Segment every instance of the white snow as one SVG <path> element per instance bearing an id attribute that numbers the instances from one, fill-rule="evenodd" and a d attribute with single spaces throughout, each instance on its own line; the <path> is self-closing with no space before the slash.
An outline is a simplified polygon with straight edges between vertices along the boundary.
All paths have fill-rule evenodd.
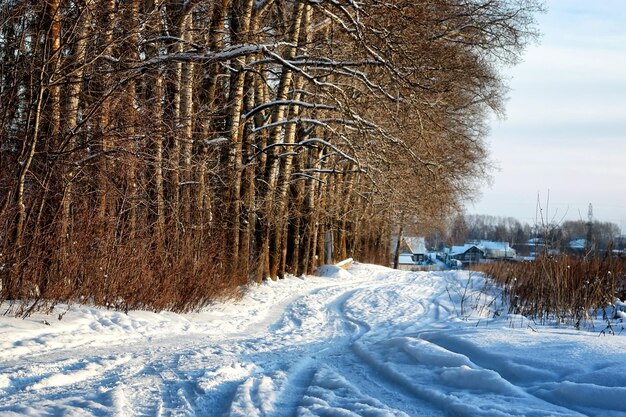
<path id="1" fill-rule="evenodd" d="M 83 306 L 57 306 L 51 315 L 36 314 L 24 320 L 0 315 L 0 416 L 283 416 L 500 416 L 574 416 L 583 415 L 626 416 L 626 334 L 620 321 L 613 322 L 614 335 L 603 331 L 607 324 L 599 320 L 582 330 L 556 325 L 540 325 L 520 316 L 507 315 L 498 293 L 480 274 L 464 272 L 411 272 L 355 263 L 347 270 L 332 265 L 318 269 L 318 275 L 252 285 L 241 300 L 216 304 L 195 314 L 153 313 L 138 311 L 124 313 Z"/>

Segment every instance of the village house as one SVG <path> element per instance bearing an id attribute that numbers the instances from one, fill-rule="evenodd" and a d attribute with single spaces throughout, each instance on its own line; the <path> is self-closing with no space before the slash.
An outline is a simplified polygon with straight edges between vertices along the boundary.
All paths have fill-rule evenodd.
<path id="1" fill-rule="evenodd" d="M 464 266 L 474 263 L 479 263 L 485 256 L 484 249 L 475 244 L 467 244 L 460 246 L 453 246 L 444 250 L 444 260 L 447 265 L 451 266 L 455 266 L 460 262 Z"/>
<path id="2" fill-rule="evenodd" d="M 463 266 L 487 261 L 508 260 L 516 258 L 517 253 L 507 242 L 483 241 L 472 243 L 467 243 L 461 246 L 453 246 L 444 250 L 444 262 L 450 266 L 456 266 L 460 261 Z"/>
<path id="3" fill-rule="evenodd" d="M 401 269 L 412 269 L 416 266 L 425 265 L 429 263 L 428 251 L 427 251 L 424 237 L 403 237 L 400 243 L 400 251 L 398 261 L 398 267 Z"/>
<path id="4" fill-rule="evenodd" d="M 516 251 L 510 246 L 508 242 L 482 241 L 480 241 L 478 246 L 482 247 L 484 250 L 486 260 L 487 259 L 500 260 L 507 259 L 511 259 L 516 257 Z"/>

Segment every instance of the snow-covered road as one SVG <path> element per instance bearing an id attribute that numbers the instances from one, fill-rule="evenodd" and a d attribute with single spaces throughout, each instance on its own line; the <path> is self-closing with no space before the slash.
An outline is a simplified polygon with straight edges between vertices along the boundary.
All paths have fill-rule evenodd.
<path id="1" fill-rule="evenodd" d="M 616 336 L 599 335 L 604 325 L 596 322 L 596 330 L 578 331 L 565 327 L 540 326 L 517 316 L 509 316 L 496 298 L 484 294 L 497 294 L 481 276 L 464 272 L 409 273 L 370 265 L 355 264 L 349 271 L 324 266 L 321 277 L 290 278 L 253 287 L 238 302 L 218 304 L 194 314 L 131 312 L 127 314 L 86 307 L 56 308 L 53 315 L 35 315 L 25 320 L 0 316 L 0 415 L 171 416 L 420 416 L 464 415 L 469 416 L 572 416 L 581 415 L 626 416 L 626 332 Z"/>

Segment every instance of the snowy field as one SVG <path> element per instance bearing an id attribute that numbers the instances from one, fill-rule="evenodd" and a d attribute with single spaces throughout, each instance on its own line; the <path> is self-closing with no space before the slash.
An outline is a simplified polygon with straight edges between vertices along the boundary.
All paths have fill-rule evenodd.
<path id="1" fill-rule="evenodd" d="M 606 324 L 597 321 L 594 328 L 578 331 L 568 327 L 544 326 L 508 315 L 499 300 L 481 294 L 481 290 L 495 294 L 480 276 L 463 271 L 447 272 L 406 272 L 357 263 L 348 271 L 325 266 L 320 277 L 292 278 L 251 287 L 243 299 L 234 303 L 218 304 L 194 314 L 132 312 L 128 314 L 81 306 L 57 307 L 51 315 L 35 315 L 25 320 L 0 316 L 0 416 L 370 416 L 626 416 L 626 330 L 615 336 L 601 333 Z"/>

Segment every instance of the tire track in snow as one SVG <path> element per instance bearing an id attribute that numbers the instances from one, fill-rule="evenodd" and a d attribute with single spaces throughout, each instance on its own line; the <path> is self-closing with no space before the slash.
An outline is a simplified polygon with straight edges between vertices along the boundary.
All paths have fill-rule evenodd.
<path id="1" fill-rule="evenodd" d="M 301 404 L 306 392 L 310 387 L 315 374 L 320 371 L 321 364 L 325 362 L 325 359 L 339 356 L 348 349 L 351 344 L 370 329 L 366 324 L 353 320 L 346 319 L 345 310 L 345 302 L 355 294 L 360 289 L 354 289 L 343 292 L 326 304 L 325 309 L 328 314 L 328 322 L 334 322 L 332 337 L 327 342 L 331 345 L 313 352 L 308 352 L 307 356 L 290 369 L 285 385 L 276 403 L 275 412 L 267 415 L 274 417 L 286 417 L 296 415 L 298 408 Z M 315 291 L 309 294 L 323 296 L 322 291 Z M 341 331 L 336 326 L 338 320 Z"/>
<path id="2" fill-rule="evenodd" d="M 438 335 L 448 328 L 450 320 L 461 319 L 447 287 L 445 291 L 433 292 L 425 297 L 428 302 L 419 302 L 424 309 L 417 317 L 404 315 L 401 309 L 396 309 L 397 316 L 386 317 L 382 322 L 390 324 L 388 332 L 380 323 L 360 340 L 354 342 L 353 351 L 363 364 L 375 371 L 368 374 L 378 376 L 383 385 L 390 384 L 406 394 L 407 389 L 411 395 L 433 405 L 440 410 L 448 410 L 454 414 L 471 416 L 478 415 L 523 415 L 513 411 L 512 404 L 526 405 L 523 412 L 531 415 L 578 416 L 576 411 L 546 402 L 514 384 L 494 370 L 478 366 L 462 353 L 457 353 L 442 346 L 413 344 L 409 341 L 414 339 L 419 343 L 422 334 Z M 375 305 L 384 311 L 388 308 L 382 302 L 389 300 L 398 303 L 403 295 L 396 293 L 390 297 L 377 293 L 366 293 L 357 305 Z M 491 402 L 475 405 L 465 402 L 462 398 L 471 398 L 473 391 L 483 392 L 491 398 Z M 442 303 L 447 291 L 452 307 Z M 412 280 L 427 278 L 428 274 L 416 274 Z M 400 324 L 404 319 L 409 325 Z M 374 301 L 368 301 L 366 297 L 371 297 Z M 532 406 L 524 404 L 530 401 Z"/>
<path id="3" fill-rule="evenodd" d="M 373 304 L 363 302 L 368 297 L 377 297 L 391 301 L 390 297 L 380 297 L 381 292 L 387 287 L 395 291 L 396 284 L 379 284 L 372 288 L 351 291 L 348 297 L 343 298 L 339 311 L 343 319 L 358 326 L 362 330 L 358 336 L 353 339 L 349 345 L 351 356 L 356 359 L 346 368 L 356 372 L 361 372 L 361 379 L 355 379 L 357 386 L 364 386 L 366 380 L 376 388 L 384 390 L 389 394 L 387 397 L 394 407 L 410 412 L 412 416 L 422 415 L 435 416 L 439 413 L 419 401 L 416 405 L 415 399 L 423 400 L 427 403 L 432 403 L 432 397 L 425 395 L 417 395 L 405 381 L 390 377 L 384 369 L 377 367 L 375 362 L 365 353 L 361 339 L 366 337 L 372 331 L 372 327 L 365 321 L 355 318 L 354 313 L 350 314 L 346 311 L 346 303 L 352 296 L 358 292 L 363 296 L 361 302 L 366 305 Z M 422 312 L 418 315 L 418 320 L 411 320 L 410 326 L 415 326 L 415 322 L 424 317 L 430 317 L 430 312 L 435 306 L 435 321 L 439 321 L 441 308 L 437 300 L 437 295 L 429 297 L 428 301 L 423 300 L 414 300 L 422 308 Z M 396 274 L 395 279 L 405 278 L 405 274 Z M 430 322 L 430 320 L 422 320 L 420 325 L 425 325 L 424 321 Z M 381 392 L 371 392 L 379 396 Z M 383 334 L 383 339 L 389 336 Z M 381 335 L 372 335 L 377 338 Z M 366 392 L 372 390 L 371 386 Z M 400 393 L 400 398 L 396 397 Z"/>
<path id="4" fill-rule="evenodd" d="M 287 319 L 296 319 L 285 334 L 280 334 L 280 324 L 271 327 L 271 332 L 262 339 L 255 337 L 247 339 L 221 339 L 235 352 L 269 358 L 270 366 L 286 373 L 284 384 L 276 386 L 278 416 L 293 415 L 311 384 L 311 380 L 324 364 L 338 362 L 337 358 L 350 353 L 351 345 L 370 330 L 368 323 L 353 316 L 347 311 L 346 304 L 357 294 L 377 291 L 387 285 L 383 283 L 356 281 L 323 287 L 290 301 L 284 309 Z M 132 364 L 121 363 L 72 383 L 67 393 L 68 398 L 83 391 L 96 393 L 90 399 L 104 406 L 109 402 L 121 415 L 150 414 L 154 411 L 158 414 L 217 415 L 198 407 L 198 403 L 207 404 L 202 397 L 207 394 L 188 379 L 198 377 L 196 368 L 208 370 L 210 361 L 222 352 L 217 347 L 214 355 L 209 354 L 204 359 L 195 358 L 196 363 L 188 367 L 181 363 L 181 359 L 189 357 L 190 351 L 196 347 L 210 350 L 211 342 L 198 337 L 191 340 L 186 352 L 176 353 L 176 339 L 160 338 L 150 339 L 150 345 L 155 346 L 147 350 L 140 345 L 135 349 L 132 343 L 127 347 L 118 342 L 112 347 L 98 347 L 86 353 L 81 345 L 59 353 L 66 355 L 70 352 L 76 352 L 88 363 L 96 363 L 99 354 L 107 353 L 112 357 L 120 357 L 125 354 L 132 355 Z M 294 358 L 272 358 L 271 347 L 299 355 Z M 217 395 L 233 395 L 238 388 L 223 386 Z M 265 375 L 271 379 L 274 375 L 261 369 L 253 373 L 262 379 Z M 62 367 L 50 368 L 50 375 L 62 373 Z M 302 335 L 302 344 L 294 343 L 293 336 Z M 253 384 L 251 392 L 259 392 L 260 384 Z M 323 311 L 321 316 L 309 315 L 316 309 Z M 334 371 L 341 375 L 345 373 L 340 367 Z M 152 384 L 152 389 L 140 389 L 147 384 Z M 298 314 L 292 314 L 289 309 L 295 309 Z M 253 354 L 257 347 L 260 354 Z M 256 335 L 260 329 L 253 329 Z M 34 374 L 31 369 L 25 373 Z"/>
<path id="5" fill-rule="evenodd" d="M 440 414 L 433 410 L 427 405 L 416 399 L 414 393 L 402 385 L 381 377 L 369 367 L 363 364 L 360 356 L 356 354 L 361 339 L 367 337 L 372 330 L 372 326 L 366 321 L 355 317 L 355 312 L 350 312 L 347 303 L 357 297 L 362 301 L 370 297 L 374 297 L 395 288 L 395 284 L 383 283 L 376 283 L 350 290 L 339 296 L 329 304 L 329 309 L 335 312 L 345 328 L 354 329 L 349 340 L 336 355 L 336 359 L 330 364 L 322 364 L 321 369 L 328 367 L 346 378 L 356 390 L 371 398 L 385 399 L 387 404 L 379 404 L 384 408 L 379 411 L 382 415 L 405 415 L 406 411 L 412 416 L 436 416 Z M 403 278 L 404 274 L 396 274 L 395 279 Z M 379 303 L 363 303 L 370 305 Z"/>
<path id="6" fill-rule="evenodd" d="M 329 359 L 340 357 L 348 352 L 354 342 L 359 339 L 370 330 L 369 326 L 364 322 L 347 316 L 345 310 L 345 303 L 356 293 L 363 289 L 353 289 L 342 293 L 327 304 L 326 309 L 333 314 L 336 322 L 338 318 L 341 328 L 345 331 L 333 334 L 333 338 L 330 342 L 332 346 L 319 350 L 312 355 L 310 360 L 306 358 L 304 361 L 306 365 L 304 370 L 296 373 L 295 379 L 298 390 L 292 395 L 286 395 L 285 398 L 292 398 L 289 405 L 281 409 L 286 411 L 274 415 L 277 417 L 285 417 L 294 415 L 305 394 L 317 372 L 320 372 L 321 368 Z M 335 344 L 337 339 L 342 343 L 335 347 Z M 305 378 L 300 377 L 305 374 Z M 301 383 L 306 380 L 306 384 Z"/>
<path id="7" fill-rule="evenodd" d="M 355 357 L 352 353 L 353 344 L 371 330 L 368 323 L 348 315 L 346 311 L 346 303 L 356 294 L 363 291 L 381 288 L 385 285 L 375 284 L 366 289 L 362 288 L 351 289 L 342 293 L 327 303 L 326 310 L 332 314 L 332 322 L 338 321 L 343 332 L 334 332 L 331 341 L 332 345 L 317 351 L 296 365 L 296 370 L 291 370 L 286 382 L 286 387 L 281 394 L 281 398 L 276 403 L 275 412 L 266 415 L 273 417 L 283 417 L 299 415 L 303 411 L 302 407 L 323 408 L 322 415 L 335 415 L 335 413 L 348 413 L 350 407 L 358 409 L 365 407 L 373 415 L 379 413 L 407 416 L 404 412 L 390 408 L 357 388 L 361 384 L 357 384 L 354 377 L 358 367 L 356 362 L 346 361 L 346 357 Z M 348 405 L 344 399 L 340 408 L 335 408 L 316 396 L 328 389 L 332 391 L 339 388 L 351 392 L 354 397 L 361 398 L 354 403 Z M 394 394 L 385 387 L 385 389 L 391 398 Z M 346 369 L 350 370 L 346 376 Z"/>
<path id="8" fill-rule="evenodd" d="M 447 412 L 462 415 L 486 414 L 487 406 L 494 406 L 493 410 L 505 414 L 518 403 L 528 400 L 534 409 L 557 415 L 575 415 L 566 409 L 555 407 L 519 392 L 509 382 L 516 382 L 498 367 L 489 365 L 489 357 L 480 358 L 481 350 L 475 355 L 450 337 L 460 330 L 459 303 L 465 281 L 446 274 L 396 272 L 357 265 L 354 279 L 321 281 L 315 289 L 298 280 L 299 290 L 281 294 L 274 305 L 241 303 L 244 311 L 253 316 L 241 321 L 235 306 L 235 318 L 228 317 L 228 309 L 223 307 L 205 315 L 219 323 L 207 325 L 206 335 L 177 327 L 171 334 L 129 339 L 91 349 L 82 344 L 55 351 L 49 356 L 22 355 L 19 360 L 0 365 L 0 411 L 28 412 L 15 404 L 29 403 L 30 414 L 49 415 L 76 414 L 82 410 L 84 415 L 167 415 L 255 417 L 366 415 L 389 416 L 439 416 Z M 280 293 L 282 282 L 261 286 L 255 296 L 258 302 L 269 302 L 273 293 Z M 52 386 L 65 373 L 67 378 L 78 377 L 70 384 Z M 40 387 L 43 394 L 27 387 Z M 473 406 L 472 401 L 482 401 L 481 406 Z"/>
<path id="9" fill-rule="evenodd" d="M 523 365 L 516 364 L 517 368 L 510 364 L 506 360 L 487 353 L 481 350 L 457 336 L 453 336 L 430 331 L 426 331 L 419 335 L 420 339 L 439 347 L 449 352 L 454 355 L 459 355 L 465 358 L 476 369 L 482 370 L 495 373 L 510 385 L 525 395 L 532 398 L 539 403 L 544 401 L 560 408 L 570 409 L 573 415 L 580 415 L 578 411 L 549 396 L 538 396 L 532 391 L 536 389 L 537 381 L 545 378 L 554 379 L 559 382 L 565 381 L 565 375 L 555 375 L 551 372 L 540 369 L 531 370 Z M 530 373 L 533 373 L 535 377 L 532 384 L 528 386 L 518 376 L 523 373 L 527 379 Z"/>
<path id="10" fill-rule="evenodd" d="M 271 416 L 279 417 L 296 415 L 297 410 L 314 376 L 324 359 L 346 349 L 350 341 L 360 334 L 359 327 L 342 318 L 343 303 L 357 290 L 345 290 L 345 286 L 334 286 L 313 291 L 306 295 L 298 298 L 288 305 L 283 314 L 275 323 L 268 327 L 280 346 L 287 347 L 295 340 L 301 339 L 310 341 L 313 337 L 311 332 L 315 332 L 321 338 L 315 347 L 305 346 L 296 358 L 283 358 L 273 365 L 279 369 L 272 374 L 265 373 L 249 378 L 242 383 L 236 392 L 228 415 L 232 417 L 248 416 Z M 268 378 L 272 379 L 275 392 L 264 391 L 260 396 L 258 386 Z M 265 386 L 270 387 L 270 383 L 266 381 Z M 333 296 L 328 302 L 329 295 Z"/>
<path id="11" fill-rule="evenodd" d="M 299 353 L 300 357 L 290 361 L 286 359 L 274 366 L 281 375 L 265 373 L 249 378 L 242 383 L 235 395 L 228 415 L 233 417 L 244 415 L 281 417 L 294 416 L 302 402 L 306 392 L 311 388 L 311 382 L 323 366 L 332 366 L 333 359 L 350 353 L 352 344 L 370 330 L 369 325 L 364 321 L 346 315 L 346 302 L 358 292 L 384 286 L 380 283 L 369 283 L 364 286 L 351 283 L 347 285 L 338 285 L 314 290 L 289 304 L 280 318 L 269 327 L 274 337 L 279 336 L 275 343 L 286 347 L 306 333 L 306 340 L 318 339 L 314 346 L 307 346 Z M 276 392 L 271 394 L 265 392 L 266 396 L 276 395 L 271 400 L 271 406 L 263 403 L 259 396 L 255 396 L 255 388 L 267 377 L 273 378 Z"/>

